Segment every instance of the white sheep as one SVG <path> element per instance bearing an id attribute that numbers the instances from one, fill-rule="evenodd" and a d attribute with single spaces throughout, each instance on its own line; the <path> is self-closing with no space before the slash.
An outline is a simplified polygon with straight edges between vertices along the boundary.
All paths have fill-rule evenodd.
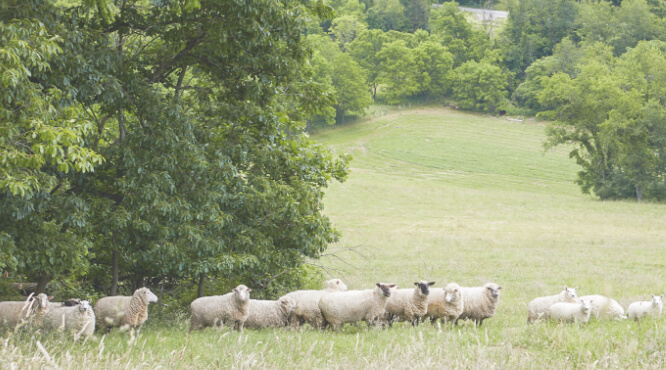
<path id="1" fill-rule="evenodd" d="M 457 283 L 449 283 L 444 289 L 432 289 L 426 315 L 425 317 L 429 317 L 434 325 L 439 318 L 445 323 L 454 323 L 462 313 L 464 309 L 464 301 L 461 288 Z"/>
<path id="2" fill-rule="evenodd" d="M 44 327 L 48 329 L 54 329 L 71 332 L 77 340 L 80 336 L 89 337 L 94 333 L 95 327 L 95 314 L 93 309 L 90 305 L 90 301 L 84 300 L 77 305 L 73 306 L 64 305 L 57 307 L 51 307 L 44 318 Z"/>
<path id="3" fill-rule="evenodd" d="M 292 298 L 286 297 L 280 297 L 277 301 L 267 300 L 249 300 L 248 311 L 248 317 L 244 324 L 244 327 L 253 329 L 257 329 L 269 327 L 284 327 L 288 325 L 290 316 L 297 303 Z"/>
<path id="4" fill-rule="evenodd" d="M 585 300 L 581 300 L 577 303 L 563 302 L 557 302 L 550 306 L 548 312 L 548 318 L 555 321 L 570 322 L 577 322 L 586 323 L 589 321 L 591 313 L 591 302 Z"/>
<path id="5" fill-rule="evenodd" d="M 600 319 L 613 319 L 620 320 L 628 318 L 623 314 L 625 313 L 623 308 L 616 300 L 600 295 L 589 295 L 585 296 L 579 297 L 580 300 L 584 300 L 590 302 L 591 312 L 591 316 Z"/>
<path id="6" fill-rule="evenodd" d="M 49 300 L 53 298 L 41 293 L 36 296 L 31 295 L 24 301 L 10 301 L 0 302 L 0 326 L 15 327 L 28 324 L 37 327 L 41 326 L 44 318 L 49 309 Z"/>
<path id="7" fill-rule="evenodd" d="M 339 291 L 347 291 L 347 286 L 339 279 L 332 279 L 327 281 L 325 289 L 321 290 L 303 290 L 291 292 L 283 296 L 283 298 L 290 298 L 294 300 L 296 304 L 291 314 L 290 321 L 293 327 L 297 327 L 307 322 L 312 328 L 322 328 L 324 324 L 324 318 L 318 306 L 321 297 L 329 293 Z"/>
<path id="8" fill-rule="evenodd" d="M 479 287 L 462 287 L 461 292 L 463 299 L 463 311 L 455 322 L 456 326 L 459 320 L 472 320 L 480 327 L 482 324 L 484 319 L 493 317 L 499 302 L 501 286 L 494 283 L 487 283 L 483 286 Z"/>
<path id="9" fill-rule="evenodd" d="M 143 287 L 136 290 L 132 296 L 117 296 L 105 297 L 98 300 L 94 307 L 97 318 L 96 322 L 98 327 L 103 330 L 113 327 L 118 327 L 122 330 L 132 329 L 139 332 L 143 324 L 148 319 L 148 309 L 149 303 L 153 303 L 158 301 L 158 297 L 147 288 Z"/>
<path id="10" fill-rule="evenodd" d="M 574 303 L 578 303 L 579 301 L 576 294 L 576 288 L 569 288 L 565 285 L 563 290 L 560 294 L 535 298 L 528 305 L 528 315 L 527 322 L 528 324 L 537 319 L 542 318 L 547 318 L 548 310 L 553 303 L 563 302 Z"/>
<path id="11" fill-rule="evenodd" d="M 391 296 L 387 300 L 385 319 L 390 326 L 396 321 L 409 321 L 414 326 L 421 322 L 423 316 L 427 313 L 430 291 L 429 287 L 435 284 L 435 282 L 422 281 L 413 283 L 415 284 L 415 289 L 397 289 L 391 292 Z"/>
<path id="12" fill-rule="evenodd" d="M 368 326 L 378 323 L 384 315 L 387 301 L 391 294 L 391 288 L 395 288 L 396 284 L 377 283 L 375 288 L 370 290 L 357 291 L 335 292 L 324 295 L 319 302 L 319 307 L 326 321 L 326 324 L 330 325 L 331 329 L 336 330 L 345 323 L 353 323 L 365 320 Z"/>
<path id="13" fill-rule="evenodd" d="M 191 304 L 191 325 L 189 331 L 197 330 L 202 328 L 212 326 L 211 327 L 227 325 L 233 330 L 242 331 L 245 322 L 249 315 L 248 309 L 251 289 L 246 286 L 241 284 L 225 295 L 202 297 L 195 299 Z"/>
<path id="14" fill-rule="evenodd" d="M 649 315 L 654 316 L 661 316 L 663 309 L 663 303 L 662 301 L 663 295 L 658 296 L 652 295 L 652 301 L 640 301 L 634 302 L 630 304 L 627 310 L 628 316 L 631 319 L 640 320 L 640 319 Z"/>

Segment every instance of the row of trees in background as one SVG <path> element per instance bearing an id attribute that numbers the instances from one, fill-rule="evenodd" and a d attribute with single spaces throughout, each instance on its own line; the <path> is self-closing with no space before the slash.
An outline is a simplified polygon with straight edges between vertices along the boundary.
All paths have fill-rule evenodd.
<path id="1" fill-rule="evenodd" d="M 458 9 L 456 3 L 447 3 L 433 10 L 428 2 L 423 20 L 428 31 L 420 28 L 413 32 L 404 32 L 388 27 L 372 27 L 363 11 L 364 5 L 357 0 L 337 0 L 337 17 L 333 19 L 327 33 L 320 27 L 313 27 L 307 39 L 314 45 L 315 53 L 310 61 L 317 73 L 317 80 L 335 96 L 335 109 L 319 116 L 319 120 L 329 122 L 342 122 L 347 113 L 360 114 L 374 101 L 380 99 L 389 104 L 399 104 L 413 97 L 420 97 L 427 103 L 431 98 L 452 97 L 462 108 L 492 112 L 501 109 L 507 102 L 508 95 L 507 86 L 511 78 L 499 63 L 497 52 L 492 49 L 489 35 L 481 29 L 476 29 Z M 408 9 L 396 0 L 395 5 L 402 15 Z M 366 14 L 382 3 L 376 1 Z M 414 2 L 413 7 L 422 2 Z"/>
<path id="2" fill-rule="evenodd" d="M 431 97 L 452 99 L 460 108 L 480 111 L 535 115 L 551 120 L 546 146 L 573 145 L 571 155 L 582 167 L 577 180 L 585 194 L 592 192 L 603 199 L 628 198 L 666 200 L 666 156 L 663 152 L 666 130 L 662 112 L 666 104 L 659 87 L 664 68 L 660 63 L 664 52 L 662 44 L 666 39 L 666 3 L 659 0 L 618 0 L 614 1 L 578 0 L 503 0 L 500 5 L 510 12 L 501 33 L 493 38 L 480 22 L 471 22 L 454 1 L 434 8 L 428 2 L 391 0 L 332 0 L 337 18 L 310 28 L 308 38 L 317 49 L 311 61 L 324 88 L 332 92 L 336 109 L 313 119 L 342 122 L 346 113 L 362 113 L 373 99 L 396 105 L 416 96 L 428 101 Z M 360 76 L 364 76 L 365 88 L 358 83 Z"/>
<path id="3" fill-rule="evenodd" d="M 198 286 L 201 295 L 205 277 L 216 277 L 231 285 L 241 281 L 256 288 L 293 281 L 288 276 L 295 271 L 298 277 L 309 258 L 315 259 L 339 236 L 322 210 L 323 190 L 330 181 L 346 179 L 348 158 L 336 157 L 304 136 L 305 119 L 333 102 L 314 80 L 307 61 L 312 52 L 303 38 L 307 25 L 331 17 L 331 7 L 311 0 L 259 1 L 176 0 L 155 2 L 99 0 L 73 1 L 13 0 L 0 4 L 0 197 L 0 269 L 39 283 L 36 290 L 41 292 L 50 281 L 79 282 L 79 295 L 96 291 L 116 294 L 125 282 L 126 291 L 145 284 Z"/>

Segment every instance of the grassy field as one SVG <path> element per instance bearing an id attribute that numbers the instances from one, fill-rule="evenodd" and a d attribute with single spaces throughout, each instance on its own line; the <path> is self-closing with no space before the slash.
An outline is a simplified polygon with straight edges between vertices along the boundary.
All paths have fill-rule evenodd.
<path id="1" fill-rule="evenodd" d="M 351 289 L 365 289 L 380 281 L 397 283 L 406 288 L 422 278 L 437 282 L 439 288 L 452 281 L 470 287 L 492 281 L 504 287 L 497 313 L 480 328 L 467 324 L 455 328 L 424 325 L 414 328 L 398 325 L 389 330 L 366 330 L 365 325 L 347 326 L 340 333 L 278 330 L 246 331 L 241 334 L 209 329 L 187 335 L 187 317 L 167 323 L 150 321 L 137 339 L 117 331 L 79 344 L 48 334 L 19 333 L 8 336 L 0 332 L 0 368 L 84 367 L 93 368 L 216 368 L 223 367 L 246 368 L 578 368 L 593 367 L 666 368 L 666 328 L 664 319 L 649 319 L 640 323 L 594 321 L 586 325 L 566 325 L 544 322 L 526 326 L 526 304 L 534 297 L 559 293 L 564 285 L 578 287 L 578 294 L 605 294 L 613 297 L 626 307 L 633 300 L 647 300 L 651 294 L 663 294 L 666 279 L 665 205 L 629 202 L 601 202 L 582 194 L 573 182 L 577 169 L 564 150 L 543 152 L 544 128 L 541 123 L 512 121 L 438 108 L 424 108 L 395 112 L 372 120 L 329 129 L 314 137 L 338 153 L 353 153 L 352 172 L 347 182 L 333 185 L 327 191 L 325 210 L 342 234 L 341 241 L 328 250 L 335 254 L 322 260 L 334 277 L 341 277 Z"/>

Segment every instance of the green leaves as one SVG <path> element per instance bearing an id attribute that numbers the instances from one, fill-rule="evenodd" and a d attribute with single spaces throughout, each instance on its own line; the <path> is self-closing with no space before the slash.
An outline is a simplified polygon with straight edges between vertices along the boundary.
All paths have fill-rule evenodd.
<path id="1" fill-rule="evenodd" d="M 468 61 L 452 71 L 451 76 L 451 82 L 452 96 L 460 106 L 466 109 L 493 111 L 505 104 L 506 96 L 507 79 L 500 68 L 486 61 L 478 63 L 474 61 Z"/>
<path id="2" fill-rule="evenodd" d="M 558 73 L 540 80 L 543 88 L 538 95 L 540 104 L 557 108 L 541 114 L 556 120 L 548 127 L 549 145 L 572 144 L 577 148 L 570 153 L 583 168 L 577 181 L 585 192 L 592 191 L 603 199 L 635 197 L 639 198 L 664 199 L 666 195 L 663 179 L 666 163 L 663 158 L 666 121 L 664 117 L 664 96 L 663 82 L 666 78 L 665 44 L 660 41 L 642 42 L 617 59 L 611 57 L 607 63 L 602 62 L 605 58 L 588 58 L 580 67 L 580 73 L 573 78 L 563 73 Z"/>

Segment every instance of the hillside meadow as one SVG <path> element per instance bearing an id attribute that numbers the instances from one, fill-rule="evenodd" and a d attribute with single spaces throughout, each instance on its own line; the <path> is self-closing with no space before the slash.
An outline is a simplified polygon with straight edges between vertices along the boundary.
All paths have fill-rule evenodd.
<path id="1" fill-rule="evenodd" d="M 496 315 L 478 328 L 466 323 L 457 327 L 422 325 L 416 328 L 401 324 L 385 330 L 348 325 L 339 333 L 304 330 L 245 330 L 242 334 L 210 329 L 187 335 L 189 316 L 150 320 L 138 337 L 115 331 L 78 344 L 53 333 L 0 332 L 0 368 L 82 367 L 87 368 L 361 368 L 582 368 L 593 367 L 666 368 L 666 326 L 663 318 L 632 322 L 591 322 L 586 325 L 565 325 L 547 322 L 526 325 L 526 304 L 534 297 L 559 293 L 564 285 L 577 287 L 579 295 L 602 294 L 615 298 L 625 307 L 634 300 L 648 300 L 651 294 L 664 294 L 666 278 L 665 205 L 633 202 L 602 202 L 582 194 L 574 181 L 577 169 L 565 148 L 543 151 L 544 126 L 541 122 L 512 120 L 431 107 L 403 111 L 322 131 L 313 137 L 339 154 L 352 153 L 351 174 L 345 184 L 334 183 L 327 190 L 325 211 L 343 236 L 321 261 L 330 277 L 341 277 L 351 289 L 366 289 L 378 282 L 394 282 L 407 289 L 420 279 L 434 280 L 439 288 L 452 281 L 469 287 L 492 281 L 504 287 Z"/>

